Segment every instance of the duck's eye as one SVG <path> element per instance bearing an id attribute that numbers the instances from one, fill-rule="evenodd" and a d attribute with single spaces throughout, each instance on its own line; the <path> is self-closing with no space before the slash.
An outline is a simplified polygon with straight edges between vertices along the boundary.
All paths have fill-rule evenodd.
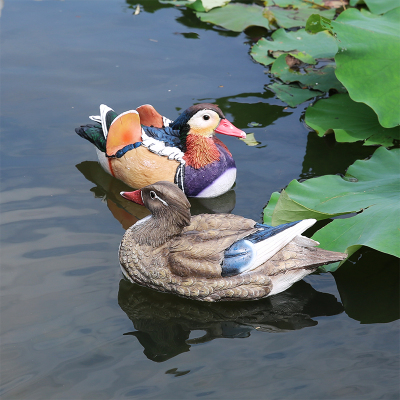
<path id="1" fill-rule="evenodd" d="M 150 194 L 149 192 L 151 199 L 155 199 L 156 197 L 156 193 L 154 191 L 150 191 Z"/>
<path id="2" fill-rule="evenodd" d="M 210 118 L 211 117 L 207 114 L 203 115 L 203 117 L 204 120 L 209 120 Z"/>

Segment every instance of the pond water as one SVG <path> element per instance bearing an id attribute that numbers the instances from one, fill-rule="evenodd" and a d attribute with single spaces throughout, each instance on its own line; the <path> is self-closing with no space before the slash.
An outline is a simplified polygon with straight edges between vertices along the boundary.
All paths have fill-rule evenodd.
<path id="1" fill-rule="evenodd" d="M 295 109 L 286 106 L 264 87 L 270 81 L 264 67 L 252 61 L 248 53 L 252 42 L 267 32 L 252 29 L 238 35 L 199 21 L 190 11 L 159 4 L 157 0 L 145 0 L 139 15 L 133 15 L 137 4 L 123 1 L 4 1 L 1 13 L 1 209 L 1 395 L 3 399 L 106 399 L 130 398 L 151 399 L 399 399 L 399 260 L 369 249 L 359 251 L 335 273 L 313 274 L 281 294 L 257 302 L 205 304 L 164 295 L 122 281 L 116 253 L 125 228 L 148 213 L 142 207 L 126 203 L 118 194 L 124 185 L 104 173 L 97 163 L 93 146 L 76 135 L 73 128 L 88 122 L 88 115 L 98 114 L 98 104 L 104 103 L 121 112 L 145 103 L 153 104 L 160 113 L 173 119 L 185 108 L 200 101 L 216 102 L 236 126 L 254 135 L 259 144 L 252 147 L 235 138 L 221 137 L 235 157 L 239 173 L 234 189 L 218 199 L 192 201 L 193 212 L 231 212 L 262 221 L 262 210 L 272 193 L 286 186 L 291 180 L 344 172 L 353 161 L 370 156 L 375 149 L 357 144 L 338 144 L 318 137 L 301 122 L 308 102 Z"/>

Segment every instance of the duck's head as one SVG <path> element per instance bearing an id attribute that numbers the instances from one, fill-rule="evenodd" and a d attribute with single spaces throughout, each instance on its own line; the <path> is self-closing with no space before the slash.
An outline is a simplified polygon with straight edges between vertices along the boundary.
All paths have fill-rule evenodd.
<path id="1" fill-rule="evenodd" d="M 175 184 L 167 181 L 160 181 L 154 184 L 149 185 L 139 190 L 128 192 L 121 192 L 121 195 L 125 198 L 131 201 L 144 206 L 150 210 L 153 217 L 158 220 L 167 221 L 172 225 L 165 228 L 168 229 L 173 225 L 177 226 L 181 229 L 190 224 L 191 215 L 190 212 L 190 204 L 182 190 Z"/>
<path id="2" fill-rule="evenodd" d="M 218 106 L 210 103 L 203 103 L 194 105 L 185 110 L 170 126 L 173 130 L 179 130 L 182 143 L 186 140 L 187 135 L 196 135 L 201 137 L 210 138 L 216 133 L 242 138 L 246 138 L 246 133 L 236 127 L 228 121 Z"/>

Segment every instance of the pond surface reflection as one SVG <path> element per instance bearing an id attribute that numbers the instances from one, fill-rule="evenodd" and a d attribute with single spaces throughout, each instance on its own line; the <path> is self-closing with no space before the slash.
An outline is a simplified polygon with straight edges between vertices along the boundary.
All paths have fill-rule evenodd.
<path id="1" fill-rule="evenodd" d="M 144 348 L 144 353 L 149 359 L 159 362 L 164 361 L 189 350 L 191 346 L 220 338 L 248 338 L 253 330 L 272 333 L 292 331 L 317 325 L 315 317 L 336 315 L 343 312 L 343 307 L 332 294 L 318 292 L 302 280 L 284 292 L 259 301 L 207 303 L 178 298 L 177 296 L 155 292 L 121 279 L 119 288 L 118 301 L 120 306 L 132 322 L 136 331 L 128 334 L 136 337 Z M 191 340 L 191 332 L 200 330 L 206 332 L 201 336 Z"/>
<path id="2" fill-rule="evenodd" d="M 223 197 L 209 201 L 191 200 L 193 213 L 231 212 L 259 221 L 271 193 L 285 187 L 291 180 L 326 174 L 342 173 L 354 160 L 368 157 L 376 149 L 355 144 L 338 144 L 319 137 L 301 122 L 306 104 L 290 109 L 265 88 L 270 79 L 264 67 L 252 61 L 247 51 L 260 32 L 254 28 L 239 35 L 200 21 L 192 11 L 161 4 L 158 0 L 144 0 L 139 15 L 134 15 L 137 3 L 130 1 L 5 1 L 1 13 L 1 215 L 1 389 L 1 399 L 191 399 L 199 397 L 218 399 L 339 399 L 398 398 L 399 309 L 398 260 L 364 248 L 334 274 L 312 274 L 284 293 L 256 303 L 203 304 L 153 292 L 121 281 L 117 252 L 125 228 L 148 214 L 147 210 L 123 199 L 118 193 L 128 188 L 102 171 L 91 144 L 78 137 L 73 130 L 98 111 L 99 103 L 111 104 L 116 110 L 126 110 L 148 102 L 171 119 L 189 106 L 202 101 L 216 102 L 237 127 L 253 134 L 258 144 L 252 147 L 234 138 L 220 137 L 232 152 L 238 168 L 236 186 Z"/>

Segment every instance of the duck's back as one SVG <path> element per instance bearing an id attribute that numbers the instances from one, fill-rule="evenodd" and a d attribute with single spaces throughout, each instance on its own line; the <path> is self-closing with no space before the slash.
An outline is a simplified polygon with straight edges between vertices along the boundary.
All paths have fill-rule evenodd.
<path id="1" fill-rule="evenodd" d="M 230 214 L 201 214 L 191 218 L 191 224 L 183 229 L 181 235 L 170 241 L 169 248 L 169 268 L 174 275 L 185 277 L 191 277 L 214 278 L 221 277 L 221 266 L 224 256 L 224 251 L 235 242 L 252 233 L 258 230 L 253 226 L 257 223 L 253 220 Z"/>

